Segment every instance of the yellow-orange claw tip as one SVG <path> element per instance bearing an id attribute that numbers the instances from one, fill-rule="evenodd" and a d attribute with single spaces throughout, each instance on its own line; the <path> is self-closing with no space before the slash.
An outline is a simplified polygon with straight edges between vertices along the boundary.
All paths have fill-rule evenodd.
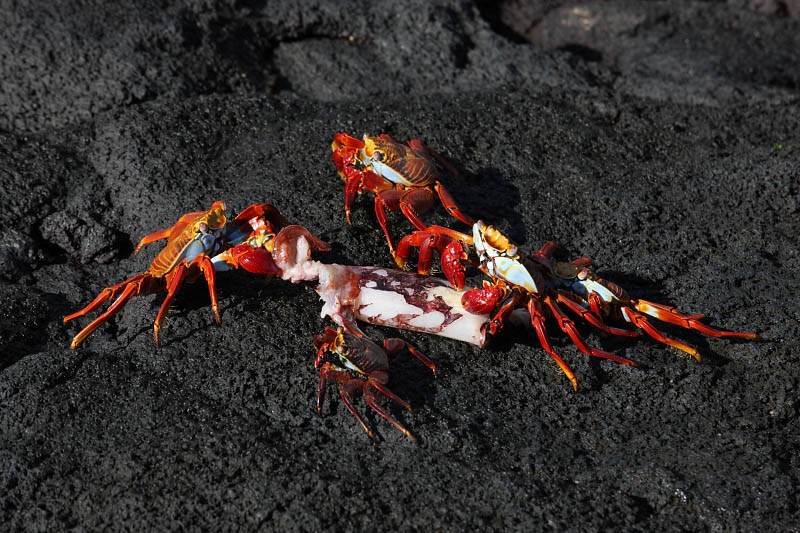
<path id="1" fill-rule="evenodd" d="M 76 349 L 79 343 L 72 341 L 70 345 L 70 349 L 74 350 L 75 349 Z"/>

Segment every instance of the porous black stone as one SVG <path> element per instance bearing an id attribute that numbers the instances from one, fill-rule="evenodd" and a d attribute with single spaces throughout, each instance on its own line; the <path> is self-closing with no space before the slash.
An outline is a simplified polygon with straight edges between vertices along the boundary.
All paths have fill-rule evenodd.
<path id="1" fill-rule="evenodd" d="M 787 530 L 800 524 L 798 397 L 800 348 L 798 184 L 800 180 L 800 24 L 794 3 L 758 11 L 758 2 L 495 2 L 462 0 L 237 2 L 65 2 L 16 2 L 0 11 L 0 266 L 0 524 L 11 530 L 406 530 Z M 367 195 L 360 196 L 349 228 L 343 212 L 343 187 L 329 156 L 332 134 L 368 132 L 420 139 L 454 163 L 463 179 L 446 183 L 465 211 L 500 227 L 527 251 L 555 239 L 570 257 L 591 256 L 602 275 L 641 297 L 703 314 L 717 327 L 762 334 L 764 342 L 727 341 L 665 326 L 668 333 L 699 348 L 704 364 L 648 339 L 604 338 L 581 326 L 591 343 L 642 363 L 642 369 L 587 358 L 551 323 L 555 347 L 577 374 L 581 389 L 577 394 L 528 330 L 509 328 L 487 349 L 414 333 L 366 328 L 373 338 L 400 335 L 438 362 L 439 379 L 410 356 L 393 361 L 390 387 L 416 410 L 389 409 L 420 438 L 417 446 L 377 416 L 366 414 L 381 440 L 374 446 L 331 390 L 321 417 L 316 415 L 312 336 L 324 328 L 317 295 L 306 289 L 237 272 L 218 276 L 223 324 L 216 326 L 203 282 L 182 289 L 155 347 L 151 327 L 162 297 L 139 297 L 73 352 L 68 343 L 86 319 L 62 326 L 61 318 L 85 305 L 103 288 L 147 269 L 158 244 L 133 257 L 133 245 L 144 235 L 221 199 L 237 212 L 253 202 L 272 202 L 287 217 L 332 244 L 329 260 L 348 264 L 393 265 Z M 424 220 L 465 229 L 435 208 Z M 412 229 L 400 215 L 391 214 L 396 236 Z"/>

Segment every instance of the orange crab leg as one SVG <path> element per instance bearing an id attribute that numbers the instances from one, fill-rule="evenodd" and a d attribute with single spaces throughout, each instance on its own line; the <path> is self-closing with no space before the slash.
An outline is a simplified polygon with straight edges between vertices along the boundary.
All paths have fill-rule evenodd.
<path id="1" fill-rule="evenodd" d="M 419 230 L 425 230 L 427 226 L 420 220 L 419 215 L 430 210 L 435 202 L 435 198 L 432 192 L 428 189 L 411 189 L 404 192 L 399 199 L 399 208 L 409 221 Z"/>
<path id="2" fill-rule="evenodd" d="M 528 311 L 531 317 L 531 322 L 535 329 L 541 345 L 556 363 L 572 384 L 574 391 L 578 390 L 577 380 L 574 373 L 558 354 L 553 347 L 548 336 L 545 325 L 545 317 L 541 303 L 537 297 L 531 297 L 528 302 Z"/>
<path id="3" fill-rule="evenodd" d="M 439 197 L 442 204 L 447 212 L 456 219 L 472 227 L 475 223 L 474 219 L 462 212 L 449 192 L 439 181 L 436 181 L 434 187 Z"/>
<path id="4" fill-rule="evenodd" d="M 560 327 L 572 340 L 575 345 L 583 352 L 591 356 L 608 359 L 621 364 L 632 366 L 639 366 L 635 362 L 608 352 L 587 345 L 585 341 L 576 328 L 573 321 L 569 319 L 563 311 L 558 305 L 550 296 L 545 296 L 545 302 L 548 306 L 555 317 Z"/>
<path id="5" fill-rule="evenodd" d="M 399 242 L 394 257 L 395 261 L 399 268 L 404 269 L 411 251 L 411 247 L 419 247 L 418 256 L 418 273 L 424 275 L 428 275 L 433 258 L 433 249 L 438 250 L 441 254 L 447 245 L 452 242 L 452 238 L 446 235 L 438 233 L 429 228 L 423 231 L 416 231 L 409 235 L 404 236 Z"/>
<path id="6" fill-rule="evenodd" d="M 127 280 L 113 286 L 103 289 L 92 302 L 82 309 L 72 314 L 66 316 L 63 320 L 64 324 L 74 319 L 85 315 L 95 310 L 105 302 L 118 296 L 126 286 L 137 283 L 150 275 L 145 273 L 131 277 Z"/>
<path id="7" fill-rule="evenodd" d="M 135 295 L 140 287 L 139 282 L 134 282 L 126 286 L 121 294 L 105 312 L 96 318 L 76 335 L 70 345 L 71 349 L 75 349 L 87 337 L 110 318 L 122 309 L 131 297 Z"/>
<path id="8" fill-rule="evenodd" d="M 361 185 L 362 177 L 360 171 L 356 171 L 353 176 L 347 179 L 345 186 L 345 208 L 346 218 L 349 225 L 352 225 L 351 216 L 351 212 L 352 206 L 355 201 L 356 194 L 358 193 Z"/>
<path id="9" fill-rule="evenodd" d="M 719 330 L 702 323 L 697 320 L 704 317 L 704 315 L 684 315 L 674 308 L 644 300 L 633 300 L 634 305 L 638 311 L 655 317 L 665 322 L 671 323 L 689 329 L 693 329 L 712 337 L 735 337 L 753 340 L 760 338 L 757 334 L 751 333 L 744 333 Z"/>
<path id="10" fill-rule="evenodd" d="M 200 269 L 203 273 L 208 286 L 212 309 L 214 313 L 216 321 L 219 325 L 221 321 L 219 310 L 215 277 L 215 272 L 213 264 L 208 256 L 203 255 L 199 262 Z"/>
<path id="11" fill-rule="evenodd" d="M 588 299 L 589 304 L 592 311 L 598 318 L 604 316 L 604 312 L 608 309 L 608 305 L 597 293 L 593 292 L 589 294 Z"/>
<path id="12" fill-rule="evenodd" d="M 579 303 L 574 300 L 575 296 L 563 291 L 558 291 L 557 296 L 557 301 L 566 305 L 571 310 L 582 317 L 583 319 L 602 331 L 611 334 L 619 336 L 638 337 L 641 333 L 635 331 L 612 327 L 607 325 L 594 313 L 590 310 L 583 308 Z"/>
<path id="13" fill-rule="evenodd" d="M 697 350 L 686 344 L 676 340 L 667 337 L 652 325 L 645 316 L 628 307 L 622 307 L 621 311 L 624 317 L 636 326 L 644 330 L 649 336 L 658 341 L 676 348 L 689 354 L 699 362 L 702 362 L 702 358 Z"/>
<path id="14" fill-rule="evenodd" d="M 164 318 L 177 292 L 181 287 L 185 277 L 187 268 L 184 262 L 177 266 L 175 270 L 167 276 L 170 277 L 168 293 L 164 300 L 155 320 L 154 325 L 154 337 L 156 346 L 159 346 L 159 332 Z"/>
<path id="15" fill-rule="evenodd" d="M 408 190 L 398 189 L 384 189 L 377 192 L 374 202 L 374 206 L 376 217 L 385 235 L 391 251 L 394 253 L 395 248 L 390 235 L 386 211 L 393 211 L 400 210 L 413 225 L 420 231 L 425 230 L 426 226 L 420 221 L 417 211 L 424 213 L 433 206 L 433 194 L 427 189 L 412 189 Z"/>

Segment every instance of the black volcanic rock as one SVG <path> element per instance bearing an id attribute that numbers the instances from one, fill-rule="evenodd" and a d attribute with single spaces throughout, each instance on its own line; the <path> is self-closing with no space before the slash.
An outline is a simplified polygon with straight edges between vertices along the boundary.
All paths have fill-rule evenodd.
<path id="1" fill-rule="evenodd" d="M 755 3 L 392 1 L 295 2 L 99 2 L 17 3 L 0 11 L 0 192 L 0 302 L 0 523 L 10 530 L 115 529 L 488 530 L 788 530 L 800 522 L 798 399 L 800 349 L 798 184 L 800 180 L 800 93 L 797 76 L 800 26 L 790 2 L 784 12 Z M 151 330 L 161 296 L 137 297 L 74 352 L 68 344 L 87 318 L 63 326 L 60 319 L 87 304 L 101 289 L 146 270 L 159 245 L 131 254 L 140 237 L 221 199 L 235 212 L 254 202 L 269 202 L 333 246 L 327 260 L 350 264 L 393 265 L 367 195 L 359 196 L 350 228 L 344 218 L 342 184 L 330 159 L 333 133 L 366 131 L 422 140 L 455 164 L 463 179 L 446 183 L 465 211 L 502 228 L 526 251 L 557 240 L 568 257 L 592 256 L 601 274 L 637 296 L 707 315 L 713 326 L 763 335 L 762 343 L 714 339 L 666 325 L 665 332 L 700 349 L 702 365 L 652 340 L 603 337 L 580 325 L 590 343 L 642 363 L 637 369 L 586 357 L 550 322 L 554 345 L 575 372 L 582 390 L 576 394 L 529 329 L 509 327 L 486 349 L 414 333 L 365 328 L 373 338 L 401 335 L 438 363 L 438 379 L 411 357 L 393 360 L 390 387 L 416 409 L 388 408 L 420 438 L 417 446 L 377 416 L 366 415 L 382 441 L 373 445 L 332 390 L 318 417 L 312 336 L 325 326 L 316 294 L 300 286 L 235 272 L 218 276 L 222 323 L 216 326 L 203 282 L 183 287 L 155 346 Z M 458 226 L 438 208 L 423 216 L 427 223 Z M 401 215 L 390 216 L 397 235 L 412 230 Z"/>

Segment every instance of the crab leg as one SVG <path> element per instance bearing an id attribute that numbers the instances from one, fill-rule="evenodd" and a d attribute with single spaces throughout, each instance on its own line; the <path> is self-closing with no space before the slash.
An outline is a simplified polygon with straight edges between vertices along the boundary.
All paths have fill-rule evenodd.
<path id="1" fill-rule="evenodd" d="M 428 227 L 419 219 L 418 213 L 424 213 L 431 209 L 434 203 L 434 194 L 428 189 L 411 189 L 403 193 L 399 199 L 399 208 L 409 221 L 419 230 L 424 230 Z"/>
<path id="2" fill-rule="evenodd" d="M 676 348 L 689 354 L 699 362 L 702 362 L 702 358 L 697 350 L 686 344 L 676 340 L 667 337 L 652 325 L 645 316 L 628 307 L 622 307 L 621 311 L 625 319 L 643 330 L 654 339 L 658 341 Z"/>
<path id="3" fill-rule="evenodd" d="M 464 223 L 471 227 L 476 222 L 472 218 L 462 212 L 449 192 L 440 182 L 436 181 L 434 186 L 442 204 L 447 212 L 452 216 L 463 223 Z"/>
<path id="4" fill-rule="evenodd" d="M 346 408 L 356 419 L 361 426 L 372 440 L 376 441 L 374 434 L 354 407 L 350 399 L 363 393 L 363 382 L 357 379 L 350 379 L 340 385 L 340 396 Z"/>
<path id="5" fill-rule="evenodd" d="M 544 313 L 541 303 L 538 298 L 534 297 L 529 299 L 527 308 L 531 318 L 531 322 L 535 329 L 540 342 L 543 348 L 552 358 L 570 381 L 575 391 L 578 390 L 577 380 L 573 372 L 557 353 L 551 343 L 546 330 Z"/>
<path id="6" fill-rule="evenodd" d="M 373 389 L 403 406 L 409 411 L 411 411 L 410 405 L 395 395 L 390 390 L 374 379 L 369 379 L 363 388 L 363 392 L 365 401 L 375 412 L 393 425 L 413 441 L 416 442 L 416 438 L 411 434 L 409 430 L 385 411 L 377 402 L 377 398 Z"/>
<path id="7" fill-rule="evenodd" d="M 213 264 L 208 256 L 200 256 L 200 262 L 199 260 L 200 269 L 203 273 L 207 283 L 213 312 L 217 323 L 221 323 L 217 295 L 215 275 L 215 270 Z"/>
<path id="8" fill-rule="evenodd" d="M 92 302 L 82 309 L 72 314 L 66 316 L 63 320 L 64 324 L 74 319 L 85 315 L 95 310 L 105 302 L 118 296 L 126 286 L 137 283 L 144 279 L 149 274 L 139 274 L 132 277 L 127 280 L 113 286 L 103 289 Z"/>
<path id="9" fill-rule="evenodd" d="M 317 411 L 321 412 L 324 400 L 324 395 L 326 386 L 329 382 L 340 384 L 340 396 L 344 405 L 347 409 L 356 419 L 364 431 L 374 440 L 373 433 L 355 409 L 351 401 L 352 397 L 361 394 L 362 381 L 351 378 L 348 372 L 336 370 L 330 363 L 325 363 L 321 370 L 318 384 L 317 407 Z"/>
<path id="10" fill-rule="evenodd" d="M 165 298 L 154 322 L 154 337 L 156 346 L 159 346 L 159 332 L 163 320 L 177 292 L 182 285 L 185 277 L 187 267 L 186 267 L 185 263 L 177 266 L 175 270 L 170 274 L 171 278 L 169 282 L 168 294 Z"/>
<path id="11" fill-rule="evenodd" d="M 503 302 L 497 312 L 493 316 L 490 322 L 490 332 L 493 336 L 497 331 L 503 327 L 503 323 L 507 317 L 517 306 L 521 298 L 521 294 L 514 290 L 509 297 Z"/>
<path id="12" fill-rule="evenodd" d="M 433 194 L 427 189 L 412 189 L 407 191 L 395 189 L 385 189 L 377 192 L 374 202 L 374 207 L 376 216 L 389 244 L 392 254 L 395 248 L 390 236 L 388 219 L 386 211 L 395 211 L 400 210 L 413 225 L 419 230 L 425 230 L 426 226 L 420 221 L 417 211 L 424 213 L 433 206 Z"/>
<path id="13" fill-rule="evenodd" d="M 548 306 L 555 317 L 561 329 L 570 336 L 576 346 L 583 352 L 591 356 L 608 359 L 624 365 L 639 366 L 635 362 L 608 352 L 587 345 L 575 326 L 573 321 L 569 319 L 558 305 L 550 296 L 545 296 L 545 302 Z"/>
<path id="14" fill-rule="evenodd" d="M 138 282 L 134 282 L 127 285 L 119 296 L 105 312 L 97 317 L 76 335 L 70 345 L 71 349 L 75 349 L 87 337 L 111 317 L 120 311 L 131 297 L 138 293 L 141 286 Z"/>
<path id="15" fill-rule="evenodd" d="M 563 291 L 558 291 L 557 296 L 557 301 L 564 304 L 575 313 L 601 331 L 618 336 L 637 337 L 641 334 L 637 331 L 627 330 L 606 325 L 595 313 L 583 307 L 573 299 L 577 297 Z"/>
<path id="16" fill-rule="evenodd" d="M 352 206 L 355 201 L 356 196 L 359 191 L 362 179 L 360 171 L 354 171 L 352 176 L 346 179 L 345 188 L 345 208 L 346 218 L 349 225 L 352 225 L 351 216 L 351 212 Z M 345 167 L 348 169 L 351 167 Z"/>
<path id="17" fill-rule="evenodd" d="M 706 315 L 684 315 L 674 308 L 645 300 L 633 300 L 633 303 L 637 310 L 666 322 L 680 326 L 689 329 L 693 329 L 712 337 L 735 337 L 753 340 L 760 338 L 757 334 L 735 332 L 719 330 L 702 323 L 698 319 L 702 318 Z"/>
<path id="18" fill-rule="evenodd" d="M 405 348 L 422 363 L 432 370 L 434 376 L 437 376 L 437 369 L 434 363 L 427 357 L 406 341 L 399 338 L 386 338 L 383 343 L 384 348 L 390 357 L 394 357 Z"/>
<path id="19" fill-rule="evenodd" d="M 139 251 L 146 245 L 163 239 L 167 239 L 172 236 L 173 233 L 181 231 L 187 223 L 205 214 L 207 211 L 199 211 L 197 212 L 192 212 L 182 215 L 177 222 L 168 228 L 154 232 L 144 236 L 137 245 L 134 251 L 134 255 L 138 255 Z M 212 206 L 212 209 L 216 208 L 219 202 L 215 202 Z"/>

